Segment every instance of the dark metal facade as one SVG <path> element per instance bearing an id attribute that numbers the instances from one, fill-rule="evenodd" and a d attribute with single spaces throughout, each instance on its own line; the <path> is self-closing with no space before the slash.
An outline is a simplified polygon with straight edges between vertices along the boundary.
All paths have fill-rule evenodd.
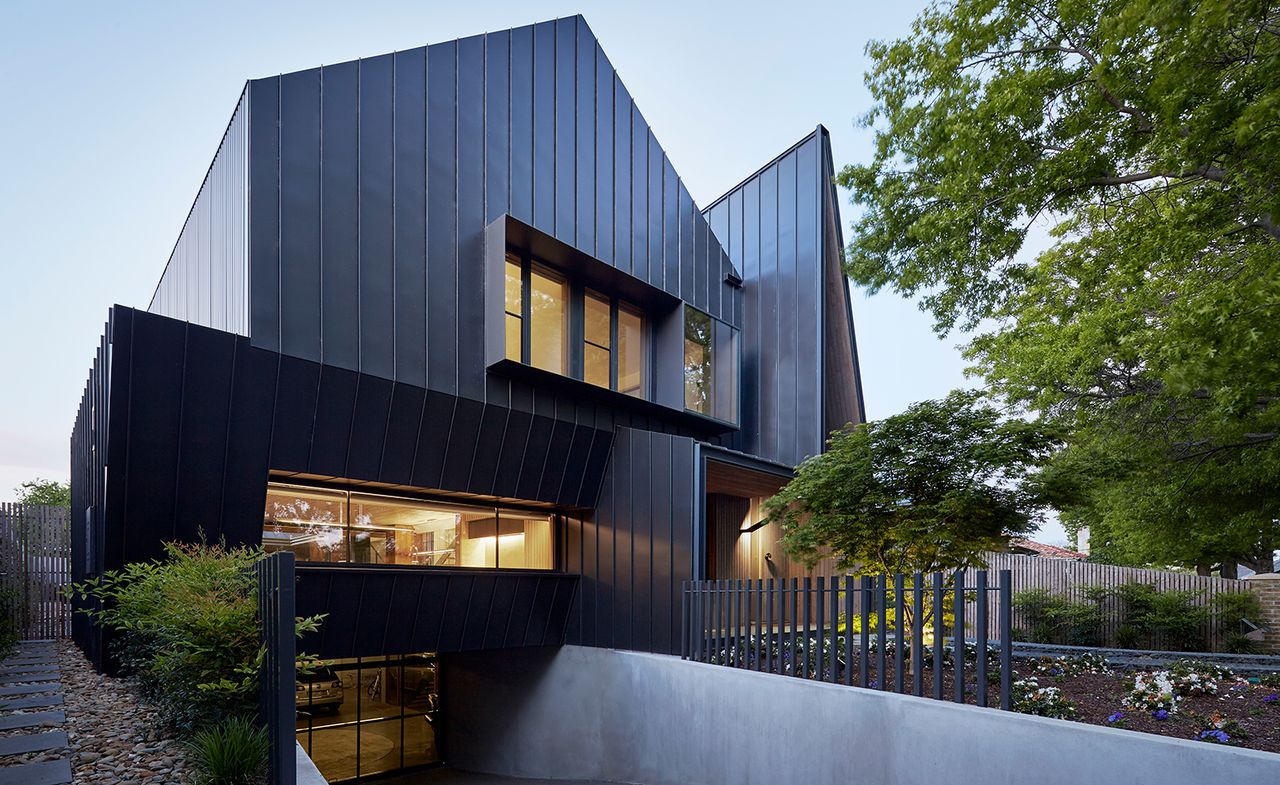
<path id="1" fill-rule="evenodd" d="M 698 448 L 694 439 L 625 428 L 618 431 L 594 516 L 570 521 L 566 534 L 565 569 L 582 574 L 580 600 L 570 621 L 569 642 L 607 647 L 673 653 L 679 649 L 679 582 L 695 577 L 696 542 L 701 504 L 698 486 Z"/>
<path id="2" fill-rule="evenodd" d="M 249 123 L 246 96 L 242 94 L 154 293 L 148 311 L 243 335 L 248 335 L 248 259 L 247 238 Z"/>
<path id="3" fill-rule="evenodd" d="M 570 18 L 249 82 L 148 312 L 115 306 L 95 362 L 72 439 L 74 515 L 87 517 L 76 538 L 78 578 L 158 555 L 164 540 L 224 539 L 231 544 L 259 542 L 268 476 L 500 499 L 552 506 L 560 512 L 559 567 L 574 578 L 447 574 L 421 568 L 299 568 L 299 610 L 340 614 L 317 643 L 321 656 L 355 656 L 567 641 L 666 652 L 679 651 L 679 582 L 699 578 L 706 562 L 702 449 L 713 440 L 772 462 L 793 463 L 820 450 L 827 427 L 860 418 L 860 393 L 831 374 L 837 365 L 856 378 L 848 304 L 823 291 L 838 270 L 838 221 L 825 131 L 808 137 L 705 212 L 699 211 L 584 19 Z M 674 372 L 654 401 L 641 401 L 525 367 L 501 367 L 486 356 L 486 240 L 497 226 L 571 257 L 615 293 L 642 292 L 673 314 L 686 302 L 742 330 L 741 429 L 680 410 L 683 333 L 660 325 L 651 343 Z M 438 617 L 406 639 L 385 608 L 413 596 Z M 81 623 L 76 640 L 101 659 L 101 639 Z M 822 351 L 840 325 L 848 325 L 847 343 Z"/>
<path id="4" fill-rule="evenodd" d="M 318 633 L 308 635 L 300 642 L 304 650 L 324 658 L 378 656 L 387 653 L 447 652 L 563 644 L 578 581 L 577 575 L 474 569 L 433 569 L 348 565 L 305 565 L 298 567 L 298 614 L 305 616 L 327 613 Z"/>
<path id="5" fill-rule="evenodd" d="M 841 243 L 829 139 L 826 130 L 820 127 L 703 211 L 743 278 L 742 338 L 744 349 L 742 375 L 741 430 L 719 440 L 722 444 L 759 457 L 791 465 L 821 452 L 829 432 L 849 422 L 862 422 L 862 402 L 848 293 L 841 267 Z M 827 284 L 833 276 L 839 283 L 834 289 Z"/>

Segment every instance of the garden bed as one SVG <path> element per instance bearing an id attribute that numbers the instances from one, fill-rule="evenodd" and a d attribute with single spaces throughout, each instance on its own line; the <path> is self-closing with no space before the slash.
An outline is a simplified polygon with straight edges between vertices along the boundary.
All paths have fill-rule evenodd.
<path id="1" fill-rule="evenodd" d="M 82 653 L 70 641 L 60 641 L 60 658 L 64 686 L 66 722 L 76 783 L 102 783 L 106 785 L 183 785 L 194 781 L 194 771 L 187 751 L 182 743 L 162 731 L 158 711 L 142 698 L 134 684 L 127 680 L 109 677 L 95 672 Z"/>
<path id="2" fill-rule="evenodd" d="M 1272 673 L 1259 676 L 1236 674 L 1214 664 L 1184 660 L 1169 666 L 1173 670 L 1135 671 L 1109 662 L 1099 655 L 1069 657 L 1015 658 L 1012 674 L 1014 710 L 1097 725 L 1280 753 L 1280 675 Z M 988 667 L 987 706 L 1000 706 L 999 665 L 993 655 Z M 977 704 L 976 663 L 971 656 L 965 664 L 965 703 Z M 943 671 L 943 694 L 949 701 L 954 695 L 954 667 L 948 662 Z M 934 695 L 934 671 L 928 663 L 922 670 L 923 694 Z M 897 687 L 891 652 L 883 675 L 889 691 Z M 869 662 L 871 688 L 881 687 L 876 671 L 877 658 L 873 654 Z M 904 692 L 911 692 L 911 675 L 904 674 Z M 1148 689 L 1140 695 L 1134 692 L 1138 678 Z M 854 674 L 858 672 L 858 658 L 854 656 Z"/>

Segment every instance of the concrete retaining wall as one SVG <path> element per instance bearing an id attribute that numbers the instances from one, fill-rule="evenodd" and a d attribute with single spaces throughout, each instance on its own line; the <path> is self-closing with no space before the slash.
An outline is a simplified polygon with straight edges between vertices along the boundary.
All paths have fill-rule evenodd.
<path id="1" fill-rule="evenodd" d="M 539 778 L 599 780 L 648 785 L 823 785 L 935 785 L 939 782 L 1141 785 L 1200 785 L 1211 782 L 1280 782 L 1280 755 L 1125 731 L 686 662 L 672 657 L 570 646 L 449 656 L 443 669 L 448 758 L 452 765 L 488 773 Z"/>

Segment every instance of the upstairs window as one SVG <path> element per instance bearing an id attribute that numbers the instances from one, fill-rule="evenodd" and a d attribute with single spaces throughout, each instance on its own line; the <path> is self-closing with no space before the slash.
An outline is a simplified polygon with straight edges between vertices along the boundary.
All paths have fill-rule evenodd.
<path id="1" fill-rule="evenodd" d="M 612 331 L 611 306 L 609 299 L 588 290 L 584 297 L 583 379 L 589 383 L 603 387 L 612 387 L 612 361 L 613 357 L 611 335 Z"/>
<path id="2" fill-rule="evenodd" d="M 687 410 L 728 422 L 737 422 L 738 387 L 737 382 L 737 330 L 701 311 L 686 305 L 684 309 L 684 405 Z"/>
<path id="3" fill-rule="evenodd" d="M 505 358 L 639 398 L 647 398 L 646 341 L 645 320 L 640 310 L 633 305 L 593 290 L 573 287 L 565 277 L 518 253 L 508 251 L 505 262 L 504 301 Z"/>
<path id="4" fill-rule="evenodd" d="M 569 374 L 568 327 L 569 288 L 564 278 L 541 266 L 523 264 L 518 256 L 508 253 L 505 266 L 504 298 L 505 358 L 564 375 Z"/>
<path id="5" fill-rule="evenodd" d="M 615 390 L 634 397 L 645 397 L 644 356 L 644 321 L 639 311 L 625 302 L 610 299 L 588 289 L 584 296 L 583 321 L 583 379 L 589 383 Z"/>

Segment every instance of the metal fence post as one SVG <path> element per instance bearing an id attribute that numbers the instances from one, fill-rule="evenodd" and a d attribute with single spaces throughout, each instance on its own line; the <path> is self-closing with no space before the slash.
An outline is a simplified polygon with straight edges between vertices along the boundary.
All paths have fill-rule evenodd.
<path id="1" fill-rule="evenodd" d="M 822 575 L 816 578 L 817 601 L 816 608 L 817 628 L 816 639 L 817 645 L 815 671 L 815 678 L 821 681 L 824 677 L 824 652 L 823 648 L 825 612 L 825 579 Z"/>
<path id="2" fill-rule="evenodd" d="M 976 590 L 977 594 L 975 626 L 977 631 L 976 645 L 977 649 L 976 675 L 977 691 L 976 698 L 978 706 L 986 707 L 988 703 L 987 665 L 988 643 L 988 572 L 984 569 L 976 572 Z"/>
<path id="3" fill-rule="evenodd" d="M 1012 678 L 1012 589 L 1011 570 L 999 570 L 999 607 L 1001 687 L 1001 709 L 1011 710 L 1012 706 L 1011 684 Z"/>
<path id="4" fill-rule="evenodd" d="M 904 587 L 904 575 L 899 573 L 894 576 L 895 638 L 895 691 L 900 694 L 904 691 L 904 659 L 906 642 L 904 626 L 905 619 L 903 595 Z"/>
<path id="5" fill-rule="evenodd" d="M 844 683 L 851 686 L 853 682 L 853 670 L 854 598 L 853 578 L 847 574 L 844 578 L 845 598 L 844 604 L 845 610 L 845 637 L 844 641 L 845 659 L 845 670 Z"/>
<path id="6" fill-rule="evenodd" d="M 260 682 L 259 714 L 267 728 L 270 742 L 269 771 L 272 785 L 294 785 L 296 780 L 295 737 L 296 632 L 295 557 L 292 552 L 282 551 L 263 558 L 255 566 L 258 590 L 260 636 L 266 651 Z"/>
<path id="7" fill-rule="evenodd" d="M 932 574 L 933 596 L 933 668 L 934 698 L 939 700 L 943 699 L 944 688 L 943 681 L 944 655 L 943 648 L 945 634 L 944 615 L 945 604 L 943 576 L 941 572 L 936 572 Z"/>
<path id="8" fill-rule="evenodd" d="M 913 683 L 912 693 L 920 697 L 923 693 L 923 638 L 924 616 L 924 579 L 922 573 L 914 572 L 913 578 L 912 661 Z"/>
<path id="9" fill-rule="evenodd" d="M 860 644 L 859 685 L 866 688 L 869 684 L 870 634 L 871 606 L 871 576 L 860 576 L 860 615 L 861 619 Z"/>
<path id="10" fill-rule="evenodd" d="M 965 598 L 965 589 L 964 572 L 961 568 L 954 573 L 953 586 L 953 613 L 955 618 L 953 627 L 954 667 L 954 691 L 955 703 L 965 703 L 965 661 L 966 651 L 964 614 Z"/>

